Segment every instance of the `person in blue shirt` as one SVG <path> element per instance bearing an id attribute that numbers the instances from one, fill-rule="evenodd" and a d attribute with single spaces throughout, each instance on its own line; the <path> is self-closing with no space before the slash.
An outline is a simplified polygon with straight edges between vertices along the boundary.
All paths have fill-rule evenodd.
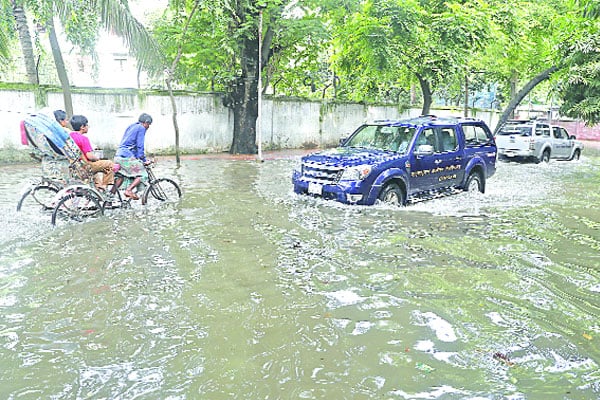
<path id="1" fill-rule="evenodd" d="M 139 196 L 134 191 L 137 186 L 140 182 L 149 180 L 145 166 L 152 162 L 146 159 L 144 148 L 146 130 L 147 131 L 152 123 L 152 118 L 149 114 L 143 113 L 138 117 L 138 122 L 134 123 L 127 127 L 119 146 L 116 152 L 114 162 L 120 165 L 119 174 L 131 181 L 124 192 L 125 196 L 134 200 L 138 200 Z M 117 183 L 119 186 L 122 182 Z"/>

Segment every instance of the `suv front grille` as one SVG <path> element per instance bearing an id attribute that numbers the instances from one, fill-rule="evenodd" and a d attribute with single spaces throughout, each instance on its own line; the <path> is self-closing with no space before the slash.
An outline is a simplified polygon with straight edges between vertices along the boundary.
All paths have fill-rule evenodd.
<path id="1" fill-rule="evenodd" d="M 334 183 L 338 181 L 344 169 L 343 167 L 323 164 L 311 162 L 302 162 L 302 176 L 307 180 L 321 183 L 326 184 L 330 184 Z"/>

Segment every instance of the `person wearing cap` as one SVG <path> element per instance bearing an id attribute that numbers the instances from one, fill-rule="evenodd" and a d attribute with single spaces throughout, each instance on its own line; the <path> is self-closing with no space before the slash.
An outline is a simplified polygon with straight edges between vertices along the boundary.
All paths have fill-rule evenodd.
<path id="1" fill-rule="evenodd" d="M 136 200 L 140 197 L 133 191 L 141 181 L 148 181 L 148 177 L 145 166 L 151 162 L 145 157 L 145 135 L 147 131 L 152 123 L 152 118 L 149 114 L 143 113 L 139 116 L 138 121 L 128 126 L 125 131 L 119 146 L 115 154 L 114 162 L 120 165 L 119 174 L 131 180 L 124 193 L 126 197 Z"/>

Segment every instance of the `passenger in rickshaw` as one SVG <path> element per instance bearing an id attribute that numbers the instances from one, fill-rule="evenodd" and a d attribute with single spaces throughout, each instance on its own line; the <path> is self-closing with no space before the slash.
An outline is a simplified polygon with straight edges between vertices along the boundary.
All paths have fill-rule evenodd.
<path id="1" fill-rule="evenodd" d="M 53 113 L 56 120 L 67 133 L 71 133 L 67 126 L 69 122 L 66 112 L 63 110 L 55 110 Z"/>
<path id="2" fill-rule="evenodd" d="M 145 145 L 145 135 L 147 131 L 152 123 L 152 117 L 148 114 L 142 113 L 139 117 L 137 122 L 130 125 L 126 128 L 123 137 L 115 155 L 115 163 L 120 165 L 119 174 L 126 178 L 130 179 L 131 183 L 127 186 L 124 192 L 125 196 L 134 200 L 138 200 L 139 196 L 133 190 L 142 182 L 148 181 L 148 175 L 145 166 L 152 162 L 146 159 L 144 147 Z M 120 186 L 121 182 L 116 185 Z"/>
<path id="3" fill-rule="evenodd" d="M 89 164 L 93 173 L 102 172 L 102 176 L 94 175 L 95 184 L 96 188 L 102 191 L 105 191 L 109 185 L 113 185 L 110 192 L 114 193 L 117 189 L 117 185 L 114 185 L 114 180 L 113 162 L 109 160 L 100 159 L 94 152 L 89 139 L 86 135 L 89 128 L 88 119 L 82 115 L 74 115 L 70 120 L 73 131 L 69 134 L 81 151 L 83 159 Z"/>

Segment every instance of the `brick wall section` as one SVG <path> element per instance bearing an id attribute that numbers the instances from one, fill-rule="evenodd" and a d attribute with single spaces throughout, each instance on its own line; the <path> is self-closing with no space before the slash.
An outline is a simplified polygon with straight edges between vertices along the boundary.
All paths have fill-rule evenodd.
<path id="1" fill-rule="evenodd" d="M 577 139 L 584 140 L 589 140 L 600 141 L 600 125 L 590 126 L 586 126 L 584 122 L 578 121 L 553 121 L 554 124 L 564 127 L 568 131 L 570 135 L 575 135 Z"/>

